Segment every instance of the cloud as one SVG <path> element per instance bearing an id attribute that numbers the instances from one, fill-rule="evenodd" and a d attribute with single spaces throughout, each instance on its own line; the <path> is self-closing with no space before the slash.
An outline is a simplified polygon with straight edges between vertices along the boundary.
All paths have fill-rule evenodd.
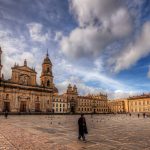
<path id="1" fill-rule="evenodd" d="M 112 64 L 113 67 L 112 71 L 117 73 L 121 71 L 122 70 L 127 69 L 134 65 L 137 61 L 146 56 L 150 53 L 150 44 L 149 40 L 150 36 L 150 22 L 146 22 L 143 26 L 140 34 L 133 42 L 129 43 L 129 45 L 122 50 L 120 54 L 115 57 L 111 59 L 109 63 Z"/>
<path id="2" fill-rule="evenodd" d="M 150 78 L 150 67 L 149 65 L 148 74 L 147 72 L 147 77 Z"/>
<path id="3" fill-rule="evenodd" d="M 27 27 L 29 31 L 30 35 L 30 36 L 33 41 L 40 42 L 44 43 L 49 40 L 50 32 L 48 33 L 44 33 L 43 30 L 43 25 L 42 24 L 33 22 L 34 23 L 31 23 L 27 24 Z"/>
<path id="4" fill-rule="evenodd" d="M 70 3 L 71 10 L 72 12 L 75 16 L 78 22 L 78 27 L 77 27 L 73 30 L 72 30 L 68 36 L 63 36 L 62 40 L 60 42 L 60 46 L 62 50 L 63 53 L 70 58 L 80 58 L 84 57 L 91 58 L 89 57 L 97 58 L 104 50 L 107 46 L 116 40 L 123 38 L 127 36 L 131 33 L 132 29 L 132 23 L 130 15 L 128 12 L 127 8 L 123 7 L 120 2 L 121 1 L 115 0 L 105 0 L 107 1 L 99 0 L 92 0 L 94 1 L 88 0 L 71 0 Z"/>
<path id="5" fill-rule="evenodd" d="M 109 91 L 108 98 L 111 99 L 115 99 L 113 100 L 117 99 L 128 98 L 130 96 L 140 95 L 143 93 L 139 91 L 127 91 L 123 90 L 125 91 L 120 90 L 116 90 L 114 91 Z"/>

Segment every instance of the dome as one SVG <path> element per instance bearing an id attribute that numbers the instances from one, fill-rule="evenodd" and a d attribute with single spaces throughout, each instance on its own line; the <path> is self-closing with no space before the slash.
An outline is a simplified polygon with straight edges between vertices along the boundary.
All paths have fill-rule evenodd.
<path id="1" fill-rule="evenodd" d="M 52 65 L 51 61 L 49 57 L 48 53 L 47 53 L 46 57 L 43 62 L 43 64 L 51 64 Z"/>

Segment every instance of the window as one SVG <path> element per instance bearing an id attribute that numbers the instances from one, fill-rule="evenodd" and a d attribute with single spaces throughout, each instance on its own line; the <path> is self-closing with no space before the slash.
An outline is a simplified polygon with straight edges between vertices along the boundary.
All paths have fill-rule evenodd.
<path id="1" fill-rule="evenodd" d="M 50 70 L 48 66 L 47 71 L 48 74 Z"/>
<path id="2" fill-rule="evenodd" d="M 48 79 L 47 84 L 47 86 L 50 86 L 50 81 Z"/>
<path id="3" fill-rule="evenodd" d="M 60 106 L 61 108 L 61 103 Z"/>
<path id="4" fill-rule="evenodd" d="M 62 109 L 60 107 L 60 113 Z"/>
<path id="5" fill-rule="evenodd" d="M 63 104 L 63 107 L 65 107 L 65 104 Z"/>
<path id="6" fill-rule="evenodd" d="M 58 103 L 57 102 L 56 107 L 58 107 Z"/>
<path id="7" fill-rule="evenodd" d="M 6 94 L 6 99 L 9 99 L 9 94 Z"/>

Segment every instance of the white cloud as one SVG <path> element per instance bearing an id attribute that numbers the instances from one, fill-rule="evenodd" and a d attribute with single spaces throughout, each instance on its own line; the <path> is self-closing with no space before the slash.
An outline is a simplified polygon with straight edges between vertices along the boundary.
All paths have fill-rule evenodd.
<path id="1" fill-rule="evenodd" d="M 31 39 L 34 41 L 45 43 L 49 38 L 50 34 L 49 36 L 50 33 L 44 33 L 43 30 L 43 25 L 39 23 L 33 23 L 35 22 L 27 24 L 27 27 L 29 31 Z"/>
<path id="2" fill-rule="evenodd" d="M 134 65 L 138 60 L 146 56 L 150 53 L 150 41 L 149 43 L 150 35 L 150 22 L 148 22 L 143 25 L 140 35 L 136 38 L 134 42 L 132 42 L 124 49 L 123 49 L 121 53 L 115 57 L 111 59 L 110 63 L 113 64 L 113 72 L 118 72 L 122 70 L 127 69 Z"/>
<path id="3" fill-rule="evenodd" d="M 54 67 L 55 76 L 54 76 L 58 83 L 57 84 L 60 91 L 62 91 L 66 90 L 66 86 L 70 83 L 77 84 L 77 87 L 81 88 L 79 89 L 80 93 L 84 93 L 84 94 L 95 92 L 105 91 L 106 89 L 111 90 L 122 90 L 131 89 L 129 86 L 125 85 L 119 81 L 113 79 L 105 74 L 101 73 L 99 73 L 99 71 L 101 64 L 98 64 L 101 62 L 96 61 L 97 64 L 98 62 L 97 66 L 92 69 L 90 67 L 88 68 L 83 68 L 85 67 L 71 65 L 67 60 L 62 59 L 61 61 L 55 62 Z M 95 84 L 95 83 L 97 84 L 92 86 L 92 84 Z M 87 84 L 88 82 L 89 84 L 89 85 Z"/>
<path id="4" fill-rule="evenodd" d="M 130 15 L 128 12 L 127 8 L 123 7 L 119 1 L 117 0 L 92 0 L 94 1 L 88 0 L 71 0 L 70 2 L 71 10 L 76 17 L 78 22 L 79 26 L 73 30 L 72 30 L 68 36 L 63 36 L 62 40 L 60 41 L 60 45 L 63 53 L 70 58 L 74 58 L 87 57 L 87 58 L 92 57 L 96 58 L 97 57 L 102 53 L 107 46 L 113 42 L 118 39 L 123 38 L 130 34 L 132 30 L 132 24 Z"/>
<path id="5" fill-rule="evenodd" d="M 55 34 L 54 41 L 56 41 L 56 42 L 61 40 L 63 36 L 63 33 L 60 31 L 56 31 Z"/>
<path id="6" fill-rule="evenodd" d="M 125 91 L 120 90 L 117 90 L 113 91 L 109 91 L 108 98 L 111 99 L 116 99 L 127 98 L 131 96 L 139 95 L 143 92 L 137 91 L 129 91 L 123 90 Z"/>
<path id="7" fill-rule="evenodd" d="M 148 74 L 147 72 L 147 77 L 150 78 L 150 67 L 149 65 Z"/>

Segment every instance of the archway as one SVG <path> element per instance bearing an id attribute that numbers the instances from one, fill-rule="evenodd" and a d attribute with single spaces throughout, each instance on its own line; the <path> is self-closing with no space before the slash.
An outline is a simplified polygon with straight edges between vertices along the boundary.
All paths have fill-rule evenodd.
<path id="1" fill-rule="evenodd" d="M 6 102 L 5 100 L 3 107 L 3 111 L 6 112 L 4 111 L 10 112 L 10 102 Z"/>
<path id="2" fill-rule="evenodd" d="M 21 101 L 20 104 L 20 112 L 26 112 L 26 105 L 27 107 L 26 101 Z"/>
<path id="3" fill-rule="evenodd" d="M 37 102 L 35 104 L 35 112 L 40 112 L 40 104 L 41 103 Z"/>

